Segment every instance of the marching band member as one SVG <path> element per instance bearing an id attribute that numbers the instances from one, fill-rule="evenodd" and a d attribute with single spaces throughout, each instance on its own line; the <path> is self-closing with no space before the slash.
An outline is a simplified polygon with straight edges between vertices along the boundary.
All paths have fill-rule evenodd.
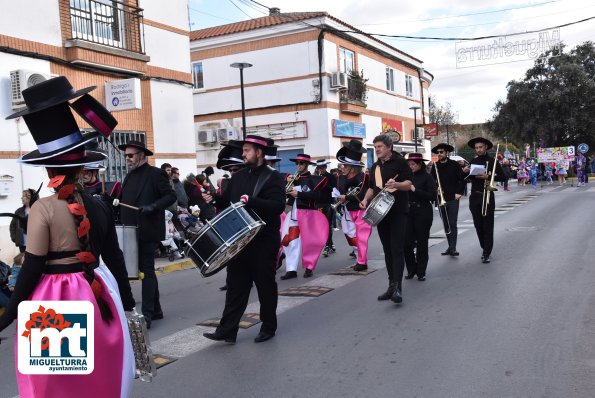
<path id="1" fill-rule="evenodd" d="M 395 201 L 388 213 L 377 226 L 380 239 L 383 247 L 389 282 L 389 286 L 386 292 L 377 297 L 379 301 L 390 300 L 396 303 L 402 303 L 402 282 L 404 267 L 404 247 L 407 216 L 409 205 L 408 192 L 411 186 L 412 173 L 405 158 L 393 150 L 393 142 L 389 135 L 383 134 L 375 137 L 373 141 L 377 160 L 372 167 L 370 174 L 370 186 L 359 207 L 365 208 L 372 197 L 384 188 L 394 196 Z"/>
<path id="2" fill-rule="evenodd" d="M 336 253 L 336 248 L 333 242 L 332 217 L 334 217 L 334 211 L 332 205 L 332 195 L 325 195 L 325 196 L 329 203 L 321 203 L 323 211 L 326 216 L 329 223 L 329 229 L 327 241 L 322 253 L 323 257 L 328 257 L 329 253 Z M 327 167 L 330 162 L 324 159 L 320 159 L 316 161 L 315 175 L 326 177 L 328 182 L 327 187 L 330 193 L 334 187 L 337 187 L 337 182 L 335 177 L 327 171 Z"/>
<path id="3" fill-rule="evenodd" d="M 471 165 L 480 165 L 486 167 L 485 173 L 475 175 L 470 175 L 471 185 L 471 193 L 469 199 L 469 207 L 472 214 L 475 229 L 483 252 L 481 258 L 483 263 L 489 263 L 493 245 L 493 234 L 494 224 L 495 202 L 494 193 L 491 186 L 489 194 L 490 200 L 486 209 L 483 209 L 484 205 L 483 200 L 487 184 L 491 178 L 491 174 L 494 166 L 495 159 L 488 155 L 488 150 L 492 148 L 493 144 L 488 140 L 482 137 L 477 137 L 468 141 L 468 146 L 474 149 L 477 156 L 471 161 Z M 495 181 L 505 181 L 504 173 L 499 163 L 500 162 L 496 162 L 495 175 Z M 470 167 L 468 166 L 463 169 L 466 174 L 470 174 Z"/>
<path id="4" fill-rule="evenodd" d="M 409 194 L 409 203 L 410 207 L 407 222 L 406 242 L 404 248 L 404 256 L 408 274 L 404 279 L 412 279 L 416 274 L 419 281 L 425 281 L 428 258 L 428 244 L 433 218 L 432 202 L 436 200 L 436 184 L 433 178 L 427 171 L 425 163 L 426 160 L 421 153 L 410 153 L 407 158 L 409 166 L 413 172 L 411 190 Z"/>
<path id="5" fill-rule="evenodd" d="M 325 188 L 328 182 L 325 177 L 311 175 L 307 169 L 309 165 L 315 165 L 308 154 L 298 154 L 296 158 L 289 160 L 296 163 L 297 167 L 295 182 L 288 187 L 289 203 L 293 208 L 286 218 L 284 229 L 283 243 L 286 248 L 286 274 L 280 277 L 284 280 L 297 277 L 297 270 L 301 251 L 302 266 L 305 270 L 304 274 L 305 278 L 311 277 L 328 237 L 328 221 L 326 217 L 319 209 L 321 202 L 326 202 L 325 194 L 331 195 Z M 298 237 L 300 242 L 294 242 Z M 294 175 L 289 177 L 293 179 Z"/>
<path id="6" fill-rule="evenodd" d="M 265 151 L 269 144 L 267 139 L 254 135 L 247 135 L 243 144 L 243 158 L 247 166 L 234 174 L 222 196 L 217 196 L 215 202 L 218 208 L 225 208 L 231 203 L 242 201 L 249 208 L 253 209 L 266 223 L 255 238 L 249 242 L 244 250 L 228 263 L 226 283 L 227 287 L 225 306 L 220 323 L 214 333 L 204 333 L 203 337 L 213 340 L 235 344 L 241 318 L 247 306 L 253 282 L 256 287 L 260 303 L 260 318 L 262 322 L 260 331 L 254 340 L 257 344 L 271 339 L 275 334 L 277 327 L 276 311 L 278 298 L 275 277 L 275 262 L 280 242 L 279 229 L 279 216 L 284 209 L 285 201 L 284 185 L 280 174 L 270 169 L 264 161 Z M 212 198 L 207 194 L 204 199 L 211 202 Z"/>
<path id="7" fill-rule="evenodd" d="M 265 160 L 268 166 L 273 169 L 278 170 L 277 163 L 282 160 L 277 154 L 279 146 L 274 144 L 273 140 L 269 138 L 270 145 L 266 148 Z M 276 269 L 279 269 L 282 265 L 283 261 L 285 258 L 284 247 L 282 243 L 281 243 L 277 257 Z M 283 232 L 283 228 L 285 224 L 286 214 L 285 212 L 282 212 L 280 216 L 281 225 L 280 230 L 281 239 L 284 235 Z M 281 173 L 283 180 L 286 180 L 288 175 L 287 173 Z"/>
<path id="8" fill-rule="evenodd" d="M 438 181 L 436 170 L 437 169 L 443 196 L 446 204 L 438 207 L 446 235 L 448 244 L 448 249 L 440 254 L 444 255 L 458 256 L 459 252 L 456 250 L 458 229 L 457 227 L 459 206 L 459 200 L 463 196 L 465 188 L 465 175 L 457 162 L 449 158 L 450 154 L 455 148 L 445 143 L 441 143 L 432 148 L 432 152 L 438 155 L 438 162 L 434 163 L 431 172 L 436 182 Z"/>
<path id="9" fill-rule="evenodd" d="M 367 258 L 368 241 L 372 231 L 372 227 L 362 219 L 365 211 L 359 207 L 359 203 L 364 197 L 369 187 L 369 176 L 361 171 L 364 165 L 361 161 L 362 156 L 366 151 L 362 146 L 361 141 L 354 139 L 347 143 L 337 152 L 336 157 L 339 163 L 343 165 L 342 168 L 343 177 L 340 182 L 340 190 L 341 194 L 337 200 L 345 205 L 341 224 L 344 233 L 350 246 L 354 249 L 357 254 L 357 262 L 353 267 L 354 271 L 363 271 L 367 270 Z M 345 195 L 351 190 L 358 188 L 360 192 L 356 195 Z"/>

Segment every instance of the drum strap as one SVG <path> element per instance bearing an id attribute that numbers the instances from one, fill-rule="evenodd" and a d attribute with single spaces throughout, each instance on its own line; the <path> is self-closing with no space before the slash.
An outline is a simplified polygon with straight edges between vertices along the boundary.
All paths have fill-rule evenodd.
<path id="1" fill-rule="evenodd" d="M 378 164 L 375 170 L 375 182 L 377 187 L 381 190 L 383 189 L 383 185 L 380 167 L 380 164 Z"/>

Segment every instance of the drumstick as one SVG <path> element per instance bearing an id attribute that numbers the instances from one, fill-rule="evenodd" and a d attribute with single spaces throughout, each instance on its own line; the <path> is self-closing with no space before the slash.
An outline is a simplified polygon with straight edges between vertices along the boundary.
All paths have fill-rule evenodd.
<path id="1" fill-rule="evenodd" d="M 114 199 L 113 203 L 112 204 L 114 207 L 121 206 L 129 208 L 133 210 L 139 211 L 139 208 L 134 206 L 122 203 L 117 199 Z"/>

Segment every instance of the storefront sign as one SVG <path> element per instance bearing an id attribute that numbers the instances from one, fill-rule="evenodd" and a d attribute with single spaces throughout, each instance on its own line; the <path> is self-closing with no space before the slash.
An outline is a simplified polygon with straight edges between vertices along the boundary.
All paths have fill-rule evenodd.
<path id="1" fill-rule="evenodd" d="M 424 128 L 424 137 L 431 137 L 438 136 L 438 127 L 437 123 L 432 123 L 430 124 L 425 124 L 421 126 Z"/>
<path id="2" fill-rule="evenodd" d="M 382 133 L 387 134 L 392 138 L 394 143 L 397 143 L 401 141 L 402 136 L 404 129 L 404 122 L 400 120 L 381 118 L 382 126 Z"/>
<path id="3" fill-rule="evenodd" d="M 338 119 L 332 119 L 332 130 L 333 136 L 338 137 L 361 138 L 366 138 L 366 128 L 364 123 L 358 123 L 340 120 Z"/>
<path id="4" fill-rule="evenodd" d="M 105 84 L 106 106 L 109 111 L 120 111 L 134 109 L 142 109 L 141 98 L 141 90 L 140 79 L 134 78 L 129 79 L 108 82 Z"/>

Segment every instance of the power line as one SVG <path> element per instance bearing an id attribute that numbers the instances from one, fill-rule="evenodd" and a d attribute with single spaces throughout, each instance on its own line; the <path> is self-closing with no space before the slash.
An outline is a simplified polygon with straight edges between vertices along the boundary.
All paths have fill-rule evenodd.
<path id="1" fill-rule="evenodd" d="M 206 15 L 219 19 L 228 21 L 232 22 L 236 22 L 234 20 L 222 17 L 212 14 L 202 11 L 200 11 L 190 7 L 188 7 L 189 9 L 190 10 L 194 12 Z"/>
<path id="2" fill-rule="evenodd" d="M 245 15 L 249 17 L 247 18 L 253 19 L 255 18 L 251 16 L 242 9 L 232 0 L 227 0 Z"/>
<path id="3" fill-rule="evenodd" d="M 262 7 L 268 9 L 266 10 L 270 10 L 270 7 L 264 5 L 256 1 L 252 0 L 247 0 L 258 5 Z"/>

